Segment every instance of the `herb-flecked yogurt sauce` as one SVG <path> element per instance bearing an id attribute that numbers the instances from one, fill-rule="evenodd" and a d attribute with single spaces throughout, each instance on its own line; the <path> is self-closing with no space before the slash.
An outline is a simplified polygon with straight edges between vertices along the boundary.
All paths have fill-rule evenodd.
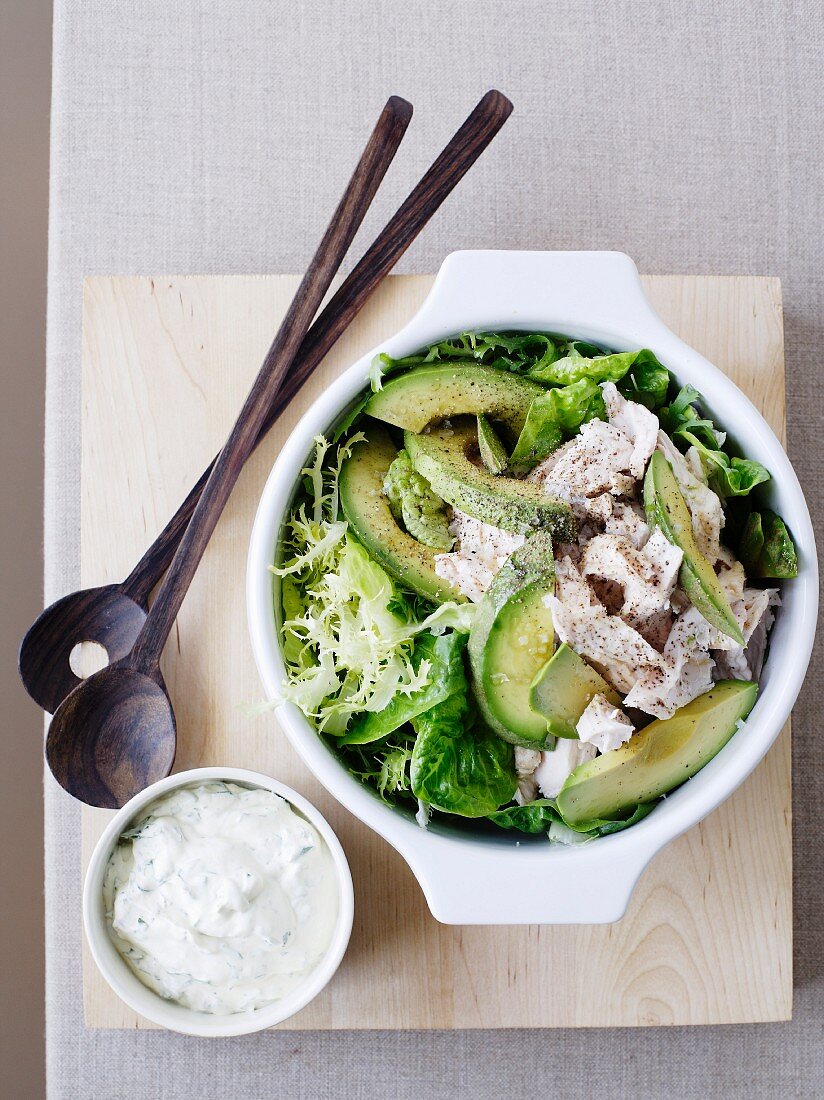
<path id="1" fill-rule="evenodd" d="M 109 930 L 115 946 L 141 981 L 159 995 L 196 1011 L 225 1014 L 249 1011 L 270 1004 L 298 987 L 326 953 L 336 926 L 339 902 L 336 870 L 331 853 L 315 828 L 278 795 L 263 789 L 248 789 L 229 782 L 209 782 L 172 791 L 151 804 L 136 825 L 121 835 L 109 861 L 104 880 L 104 899 Z"/>

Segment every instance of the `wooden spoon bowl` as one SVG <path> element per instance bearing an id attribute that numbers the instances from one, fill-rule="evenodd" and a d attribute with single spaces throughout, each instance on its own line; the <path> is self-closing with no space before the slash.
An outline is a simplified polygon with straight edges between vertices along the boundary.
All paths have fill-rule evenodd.
<path id="1" fill-rule="evenodd" d="M 176 751 L 176 724 L 172 706 L 159 670 L 150 675 L 124 665 L 114 665 L 95 673 L 65 699 L 52 720 L 47 741 L 47 761 L 56 779 L 69 793 L 87 803 L 106 808 L 118 808 L 148 785 L 168 775 L 173 765 Z"/>
<path id="2" fill-rule="evenodd" d="M 54 713 L 60 704 L 83 680 L 72 670 L 70 662 L 72 652 L 81 642 L 94 642 L 104 647 L 111 665 L 126 656 L 133 647 L 147 616 L 147 608 L 127 594 L 121 585 L 114 584 L 75 592 L 67 595 L 41 613 L 23 638 L 19 653 L 19 668 L 29 693 L 46 712 Z"/>

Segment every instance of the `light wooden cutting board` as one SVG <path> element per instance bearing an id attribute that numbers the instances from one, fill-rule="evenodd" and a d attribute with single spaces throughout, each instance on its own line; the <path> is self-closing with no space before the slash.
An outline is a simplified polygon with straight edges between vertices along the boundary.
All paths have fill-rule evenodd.
<path id="1" fill-rule="evenodd" d="M 388 280 L 247 466 L 198 573 L 165 654 L 164 670 L 180 728 L 177 769 L 221 763 L 256 769 L 290 783 L 318 805 L 338 833 L 350 860 L 356 888 L 356 922 L 348 954 L 329 988 L 284 1027 L 296 1029 L 534 1027 L 732 1023 L 788 1019 L 792 1005 L 790 728 L 750 779 L 723 807 L 660 854 L 641 878 L 625 918 L 613 926 L 450 927 L 437 924 L 404 860 L 325 792 L 292 750 L 271 714 L 250 717 L 244 706 L 262 698 L 247 636 L 244 605 L 245 560 L 250 529 L 265 478 L 286 434 L 312 400 L 344 367 L 402 326 L 423 300 L 432 278 L 397 276 Z M 83 586 L 121 580 L 168 518 L 227 433 L 297 283 L 294 277 L 90 277 L 85 285 L 83 355 L 82 577 Z M 785 415 L 780 286 L 777 280 L 751 277 L 651 277 L 643 283 L 665 323 L 734 378 L 784 438 Z M 84 1004 L 89 1027 L 149 1027 L 111 993 L 87 954 L 84 958 Z M 83 865 L 109 813 L 83 809 Z"/>

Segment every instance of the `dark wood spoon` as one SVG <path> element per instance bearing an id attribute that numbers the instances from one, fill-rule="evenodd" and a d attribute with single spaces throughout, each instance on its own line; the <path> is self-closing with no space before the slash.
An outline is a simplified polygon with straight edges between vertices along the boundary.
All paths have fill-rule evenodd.
<path id="1" fill-rule="evenodd" d="M 410 118 L 411 105 L 393 96 L 386 105 L 282 323 L 224 447 L 219 454 L 133 648 L 113 664 L 87 679 L 71 692 L 55 712 L 47 737 L 47 760 L 56 778 L 68 792 L 94 806 L 118 807 L 152 781 L 170 773 L 176 750 L 176 720 L 159 665 L 160 657 L 183 600 L 231 492 L 262 428 L 263 422 L 394 155 Z"/>
<path id="2" fill-rule="evenodd" d="M 69 593 L 43 611 L 24 636 L 19 653 L 19 673 L 27 692 L 45 710 L 52 714 L 67 695 L 82 682 L 69 665 L 72 652 L 79 643 L 90 641 L 103 645 L 111 664 L 129 654 L 146 619 L 149 595 L 168 568 L 211 471 L 214 462 L 205 471 L 171 520 L 123 582 Z M 450 193 L 496 135 L 512 112 L 512 104 L 498 91 L 487 92 L 327 304 L 307 334 L 291 370 L 273 400 L 256 442 L 260 442 L 296 393 Z"/>

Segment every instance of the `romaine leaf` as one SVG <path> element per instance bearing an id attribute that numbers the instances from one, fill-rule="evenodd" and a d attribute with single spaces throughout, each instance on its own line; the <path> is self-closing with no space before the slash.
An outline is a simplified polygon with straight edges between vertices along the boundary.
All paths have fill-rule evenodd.
<path id="1" fill-rule="evenodd" d="M 585 378 L 598 382 L 612 381 L 616 382 L 628 372 L 639 355 L 639 351 L 605 354 L 593 356 L 584 353 L 593 351 L 591 346 L 575 342 L 569 345 L 566 355 L 549 363 L 539 362 L 527 372 L 530 378 L 547 384 L 565 386 Z"/>
<path id="2" fill-rule="evenodd" d="M 597 418 L 603 419 L 606 415 L 601 391 L 596 381 L 588 378 L 583 378 L 578 381 L 562 387 L 553 388 L 533 399 L 528 412 L 527 418 L 510 459 L 509 469 L 517 474 L 526 472 L 545 458 L 561 444 L 564 432 L 573 433 L 586 421 Z"/>
<path id="3" fill-rule="evenodd" d="M 411 536 L 427 546 L 444 551 L 451 550 L 454 540 L 449 531 L 449 523 L 445 502 L 435 494 L 427 480 L 415 470 L 406 451 L 400 450 L 386 472 L 383 488 L 395 517 Z"/>
<path id="4" fill-rule="evenodd" d="M 534 835 L 547 831 L 552 825 L 561 824 L 573 832 L 589 838 L 606 835 L 625 829 L 646 817 L 657 803 L 653 802 L 639 804 L 628 815 L 613 819 L 602 819 L 571 825 L 564 820 L 554 800 L 541 798 L 527 804 L 509 806 L 488 815 L 489 820 L 504 828 L 509 828 Z"/>
<path id="5" fill-rule="evenodd" d="M 417 691 L 396 696 L 379 712 L 366 712 L 355 717 L 338 743 L 342 746 L 371 743 L 388 736 L 403 725 L 460 690 L 465 681 L 462 658 L 467 639 L 465 635 L 452 632 L 436 637 L 429 633 L 420 635 L 415 641 L 412 656 L 412 665 L 417 675 L 426 677 L 426 681 Z"/>
<path id="6" fill-rule="evenodd" d="M 538 799 L 528 804 L 507 806 L 488 815 L 488 819 L 501 828 L 512 829 L 528 834 L 535 835 L 546 833 L 552 823 L 562 820 L 553 800 L 547 799 Z"/>
<path id="7" fill-rule="evenodd" d="M 462 668 L 462 684 L 458 690 L 436 706 L 414 718 L 412 723 L 416 733 L 410 768 L 412 793 L 422 802 L 443 812 L 474 818 L 486 816 L 511 800 L 517 784 L 513 747 L 478 723 L 473 724 L 468 685 Z"/>
<path id="8" fill-rule="evenodd" d="M 770 480 L 770 472 L 757 461 L 727 456 L 721 449 L 708 447 L 695 435 L 685 427 L 679 431 L 679 437 L 695 448 L 708 479 L 711 488 L 723 499 L 736 496 L 745 496 L 756 486 Z"/>
<path id="9" fill-rule="evenodd" d="M 642 349 L 638 353 L 631 369 L 618 384 L 619 391 L 627 399 L 642 404 L 654 412 L 664 405 L 671 379 L 669 372 L 658 360 L 650 349 Z"/>

